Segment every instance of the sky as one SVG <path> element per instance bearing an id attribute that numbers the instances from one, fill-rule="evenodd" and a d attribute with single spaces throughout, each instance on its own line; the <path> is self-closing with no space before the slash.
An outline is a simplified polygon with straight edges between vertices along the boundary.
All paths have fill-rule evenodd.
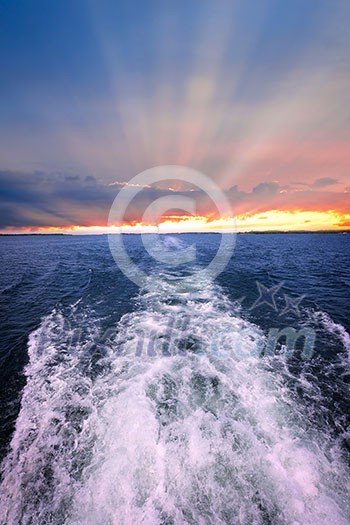
<path id="1" fill-rule="evenodd" d="M 299 230 L 350 229 L 350 2 L 337 0 L 149 0 L 140 2 L 125 0 L 0 0 L 0 232 L 50 232 L 97 233 L 108 231 L 109 211 L 116 196 L 139 173 L 159 165 L 187 166 L 203 173 L 223 190 L 231 205 L 239 230 Z M 168 210 L 160 220 L 166 230 L 223 230 L 229 217 L 222 217 L 213 203 L 197 186 L 173 180 L 163 184 L 148 184 L 146 180 L 137 197 L 131 202 L 121 225 L 129 231 L 137 231 L 146 226 L 143 212 L 152 202 L 169 194 L 196 199 L 196 213 L 186 213 L 180 209 Z"/>

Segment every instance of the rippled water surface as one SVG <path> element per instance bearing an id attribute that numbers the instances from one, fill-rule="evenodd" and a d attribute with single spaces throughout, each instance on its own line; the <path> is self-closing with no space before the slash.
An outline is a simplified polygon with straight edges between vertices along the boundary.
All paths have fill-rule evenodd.
<path id="1" fill-rule="evenodd" d="M 349 420 L 350 346 L 349 328 L 350 268 L 350 235 L 331 234 L 239 235 L 233 257 L 226 270 L 215 281 L 195 275 L 183 285 L 181 280 L 213 259 L 221 236 L 213 234 L 163 235 L 162 242 L 174 252 L 196 242 L 197 265 L 165 267 L 146 256 L 140 237 L 128 235 L 124 241 L 133 260 L 156 280 L 140 289 L 124 277 L 111 257 L 106 236 L 1 237 L 0 242 L 1 271 L 0 280 L 1 381 L 0 385 L 2 478 L 0 486 L 0 523 L 6 525 L 30 524 L 105 525 L 134 524 L 350 524 Z M 290 354 L 282 344 L 274 356 L 263 355 L 270 328 L 311 328 L 317 335 L 312 359 L 301 359 L 299 347 Z M 268 289 L 279 284 L 272 305 L 259 300 L 259 284 Z M 288 298 L 300 300 L 296 308 L 288 308 Z"/>

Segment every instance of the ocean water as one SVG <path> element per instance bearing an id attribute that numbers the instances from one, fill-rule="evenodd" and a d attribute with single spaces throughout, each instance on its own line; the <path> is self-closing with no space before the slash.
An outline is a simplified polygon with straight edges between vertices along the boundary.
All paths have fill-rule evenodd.
<path id="1" fill-rule="evenodd" d="M 343 525 L 350 523 L 350 402 L 350 305 L 350 234 L 297 234 L 239 235 L 233 255 L 225 271 L 214 280 L 195 274 L 214 257 L 221 236 L 217 234 L 162 235 L 162 242 L 174 253 L 196 242 L 197 258 L 195 264 L 166 266 L 156 262 L 146 254 L 139 236 L 125 235 L 125 244 L 134 262 L 155 279 L 140 289 L 121 273 L 110 253 L 106 236 L 0 237 L 0 333 L 1 478 L 0 485 L 0 523 L 4 525 L 237 524 Z M 282 338 L 271 356 L 264 351 L 270 330 L 288 328 L 313 330 L 316 339 L 311 357 L 302 358 L 302 337 L 291 351 Z"/>

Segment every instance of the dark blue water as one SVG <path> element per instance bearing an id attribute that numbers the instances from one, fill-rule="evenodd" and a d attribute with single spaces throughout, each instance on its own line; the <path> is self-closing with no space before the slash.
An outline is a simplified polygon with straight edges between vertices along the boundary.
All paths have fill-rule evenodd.
<path id="1" fill-rule="evenodd" d="M 179 286 L 180 277 L 208 264 L 214 256 L 221 236 L 216 234 L 163 235 L 163 240 L 174 252 L 196 242 L 197 252 L 196 267 L 168 268 L 155 263 L 145 252 L 140 236 L 125 236 L 125 242 L 132 259 L 149 274 L 157 277 L 155 286 L 140 289 L 120 272 L 109 250 L 107 236 L 27 236 L 0 238 L 1 273 L 0 277 L 1 365 L 0 402 L 2 475 L 0 524 L 44 524 L 197 523 L 303 523 L 349 523 L 350 377 L 349 299 L 350 281 L 350 235 L 335 234 L 299 234 L 239 235 L 231 262 L 215 281 L 195 278 L 184 287 Z M 316 337 L 311 357 L 302 359 L 303 337 L 290 352 L 282 337 L 273 356 L 264 353 L 271 328 L 311 329 Z"/>

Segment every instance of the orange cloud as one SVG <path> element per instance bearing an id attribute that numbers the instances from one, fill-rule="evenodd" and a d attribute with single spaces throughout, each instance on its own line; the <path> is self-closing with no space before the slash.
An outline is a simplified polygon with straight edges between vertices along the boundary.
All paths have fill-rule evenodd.
<path id="1" fill-rule="evenodd" d="M 107 226 L 102 224 L 85 226 L 75 225 L 61 227 L 5 228 L 0 233 L 34 233 L 97 234 L 120 233 L 150 233 L 203 232 L 230 232 L 235 231 L 239 232 L 262 231 L 318 231 L 322 230 L 335 231 L 350 230 L 350 213 L 344 214 L 334 211 L 291 211 L 271 210 L 263 215 L 259 213 L 255 214 L 243 214 L 233 218 L 220 219 L 215 217 L 174 215 L 164 217 L 158 225 L 146 224 L 134 221 L 117 226 Z"/>

